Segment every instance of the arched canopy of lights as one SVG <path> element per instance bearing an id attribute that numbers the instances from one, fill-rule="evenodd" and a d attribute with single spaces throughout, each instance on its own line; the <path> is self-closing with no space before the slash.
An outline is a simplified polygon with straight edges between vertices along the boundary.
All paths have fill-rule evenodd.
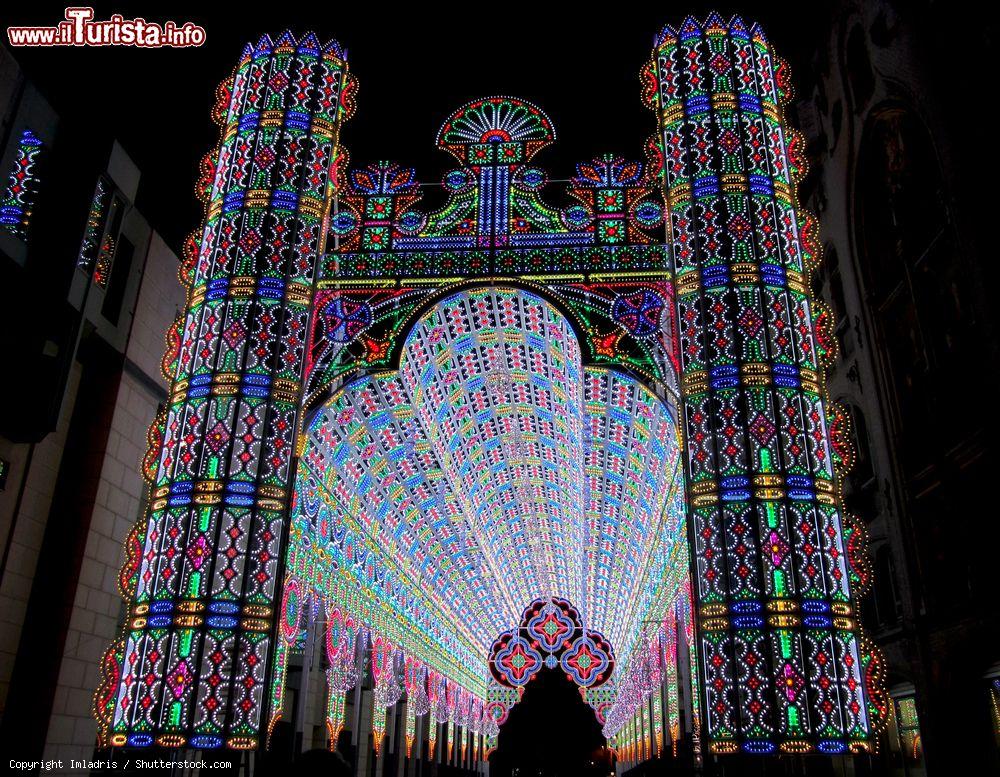
<path id="1" fill-rule="evenodd" d="M 310 422 L 297 484 L 289 570 L 294 596 L 313 597 L 316 606 L 382 645 L 397 662 L 412 661 L 461 688 L 490 721 L 504 716 L 512 695 L 503 691 L 523 687 L 542 666 L 560 667 L 583 688 L 596 688 L 611 680 L 616 656 L 628 659 L 644 621 L 670 612 L 683 588 L 688 568 L 678 433 L 674 417 L 648 387 L 621 372 L 583 365 L 578 339 L 565 316 L 537 294 L 515 287 L 489 286 L 448 295 L 419 319 L 406 338 L 399 370 L 359 378 L 347 384 Z M 284 608 L 289 638 L 297 638 L 301 608 L 294 600 Z"/>
<path id="2" fill-rule="evenodd" d="M 484 746 L 526 683 L 547 665 L 575 680 L 627 762 L 650 757 L 650 742 L 679 741 L 679 690 L 694 700 L 686 733 L 715 753 L 832 753 L 866 749 L 887 718 L 883 660 L 856 620 L 856 601 L 870 583 L 863 523 L 843 510 L 839 484 L 851 465 L 848 417 L 827 399 L 823 372 L 837 353 L 831 315 L 812 296 L 808 277 L 820 261 L 815 218 L 798 205 L 796 189 L 806 169 L 803 138 L 784 122 L 790 74 L 758 26 L 713 15 L 662 29 L 642 76 L 644 101 L 658 119 L 643 161 L 607 154 L 578 164 L 565 189 L 570 205 L 555 208 L 542 194 L 551 181 L 532 156 L 557 138 L 550 118 L 538 107 L 509 95 L 474 99 L 446 118 L 436 142 L 459 163 L 444 176 L 445 205 L 427 213 L 415 171 L 392 161 L 351 167 L 339 131 L 353 112 L 357 85 L 340 44 L 286 34 L 249 46 L 218 94 L 219 147 L 205 158 L 198 190 L 207 207 L 204 228 L 189 240 L 180 275 L 189 292 L 187 309 L 170 330 L 163 374 L 171 384 L 169 408 L 151 427 L 144 470 L 150 485 L 150 510 L 130 534 L 120 584 L 130 608 L 122 634 L 106 653 L 95 708 L 102 743 L 140 747 L 254 748 L 282 713 L 286 664 L 307 633 L 323 633 L 330 742 L 344 723 L 344 693 L 362 681 L 374 685 L 376 748 L 390 707 L 406 696 L 406 741 L 414 741 L 414 716 L 428 715 Z M 0 214 L 15 234 L 27 234 L 38 146 L 26 135 Z M 79 266 L 100 282 L 99 240 L 88 231 Z M 91 222 L 106 223 L 108 197 L 99 182 Z"/>

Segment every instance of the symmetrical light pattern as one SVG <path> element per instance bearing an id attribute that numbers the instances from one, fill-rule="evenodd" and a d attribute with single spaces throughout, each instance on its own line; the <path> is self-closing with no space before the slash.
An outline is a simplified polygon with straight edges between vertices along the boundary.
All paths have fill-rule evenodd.
<path id="1" fill-rule="evenodd" d="M 352 169 L 335 139 L 355 89 L 338 46 L 286 35 L 247 50 L 215 113 L 225 127 L 218 152 L 204 162 L 198 189 L 208 206 L 205 232 L 188 244 L 181 276 L 190 289 L 188 314 L 170 329 L 164 367 L 173 384 L 169 413 L 150 432 L 151 513 L 130 539 L 121 587 L 132 604 L 124 638 L 109 650 L 95 706 L 110 744 L 248 748 L 282 715 L 286 665 L 310 628 L 325 633 L 327 726 L 332 743 L 344 725 L 345 692 L 371 680 L 373 746 L 381 748 L 389 707 L 406 697 L 404 735 L 409 747 L 423 715 L 431 749 L 484 755 L 524 685 L 545 666 L 570 676 L 627 762 L 648 758 L 681 739 L 681 700 L 697 697 L 686 726 L 696 751 L 704 733 L 714 753 L 839 752 L 863 747 L 889 713 L 882 658 L 854 623 L 854 600 L 871 582 L 863 523 L 842 512 L 839 481 L 852 463 L 847 414 L 825 401 L 822 370 L 836 356 L 832 317 L 808 295 L 808 274 L 818 260 L 814 219 L 796 206 L 794 188 L 804 169 L 801 138 L 782 124 L 788 74 L 758 28 L 713 17 L 662 31 L 644 76 L 646 102 L 658 115 L 660 133 L 647 143 L 645 162 L 605 154 L 575 166 L 563 208 L 545 203 L 549 176 L 531 161 L 557 134 L 540 108 L 507 95 L 475 99 L 446 118 L 436 142 L 458 162 L 444 177 L 445 203 L 435 212 L 420 210 L 421 186 L 413 170 L 390 160 Z M 108 205 L 99 187 L 80 266 L 98 264 Z M 300 456 L 287 525 L 293 449 Z"/>
<path id="2" fill-rule="evenodd" d="M 584 689 L 606 683 L 614 669 L 615 647 L 628 657 L 638 623 L 651 617 L 665 618 L 687 575 L 678 433 L 666 405 L 639 382 L 621 373 L 582 365 L 578 340 L 565 316 L 535 294 L 514 288 L 490 287 L 447 296 L 416 322 L 405 342 L 399 371 L 352 380 L 310 423 L 297 484 L 286 590 L 317 597 L 418 666 L 430 669 L 501 721 L 510 704 L 490 704 L 490 684 L 522 687 L 543 665 L 558 666 Z M 272 709 L 279 712 L 284 670 L 276 672 Z M 287 627 L 289 637 L 297 633 L 295 614 Z"/>
<path id="3" fill-rule="evenodd" d="M 492 676 L 499 684 L 513 688 L 523 688 L 544 668 L 559 668 L 580 688 L 587 689 L 600 686 L 607 682 L 615 670 L 614 650 L 598 631 L 583 628 L 578 611 L 566 600 L 552 597 L 533 601 L 522 615 L 519 626 L 501 634 L 491 648 L 489 659 Z"/>
<path id="4" fill-rule="evenodd" d="M 808 285 L 808 271 L 817 259 L 811 218 L 797 208 L 793 187 L 804 171 L 802 138 L 782 125 L 781 106 L 790 93 L 787 67 L 774 56 L 760 28 L 713 15 L 703 24 L 689 18 L 678 29 L 664 28 L 645 74 L 647 104 L 657 112 L 661 134 L 656 143 L 661 157 L 676 287 L 686 438 L 686 460 L 694 554 L 699 643 L 707 731 L 714 752 L 839 752 L 865 746 L 875 727 L 864 695 L 865 658 L 855 618 L 850 569 Z"/>
<path id="5" fill-rule="evenodd" d="M 22 132 L 16 148 L 14 159 L 6 188 L 0 201 L 0 227 L 6 230 L 22 241 L 26 240 L 28 229 L 40 182 L 37 168 L 39 156 L 43 149 L 43 143 L 30 128 L 25 128 Z"/>
<path id="6" fill-rule="evenodd" d="M 338 44 L 322 46 L 313 34 L 297 40 L 288 34 L 247 47 L 231 80 L 221 89 L 216 114 L 222 126 L 222 140 L 208 167 L 212 170 L 205 225 L 189 264 L 189 295 L 176 353 L 164 361 L 176 365 L 142 547 L 124 635 L 123 666 L 105 736 L 111 745 L 255 748 L 267 673 L 289 489 L 316 258 L 322 248 L 330 171 L 334 163 L 337 125 L 346 111 L 347 70 Z"/>
<path id="7" fill-rule="evenodd" d="M 576 203 L 561 209 L 546 204 L 540 195 L 549 180 L 544 170 L 530 165 L 532 155 L 556 138 L 550 119 L 537 107 L 512 97 L 493 97 L 474 101 L 449 116 L 438 135 L 439 146 L 453 155 L 461 165 L 445 174 L 442 185 L 449 198 L 441 209 L 430 214 L 419 211 L 420 186 L 413 170 L 387 161 L 345 173 L 331 217 L 331 232 L 318 280 L 317 311 L 309 349 L 307 397 L 314 404 L 350 370 L 394 367 L 408 326 L 419 307 L 454 282 L 502 276 L 540 285 L 567 307 L 583 333 L 584 360 L 590 363 L 623 367 L 663 386 L 671 397 L 678 392 L 673 301 L 665 248 L 654 240 L 664 214 L 645 164 L 608 154 L 578 165 L 567 192 Z"/>

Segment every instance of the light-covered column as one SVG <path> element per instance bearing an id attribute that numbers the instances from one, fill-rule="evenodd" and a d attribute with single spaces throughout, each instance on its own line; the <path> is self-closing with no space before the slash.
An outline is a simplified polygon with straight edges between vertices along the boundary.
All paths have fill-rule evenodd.
<path id="1" fill-rule="evenodd" d="M 187 310 L 168 337 L 172 385 L 165 427 L 155 442 L 159 452 L 148 517 L 130 562 L 135 565 L 124 639 L 110 650 L 121 657 L 112 709 L 97 710 L 112 745 L 250 749 L 259 743 L 283 548 L 316 259 L 321 251 L 340 121 L 346 117 L 351 87 L 343 52 L 334 41 L 323 46 L 312 33 L 297 40 L 288 32 L 276 40 L 266 37 L 245 49 L 232 78 L 221 86 L 216 111 L 223 132 L 217 151 L 206 158 L 200 189 L 208 206 L 204 227 L 181 273 L 189 289 Z"/>
<path id="2" fill-rule="evenodd" d="M 837 752 L 866 747 L 873 730 L 865 693 L 866 665 L 877 658 L 860 637 L 832 447 L 808 276 L 811 262 L 816 261 L 812 219 L 796 205 L 795 186 L 805 169 L 801 137 L 787 129 L 781 111 L 790 94 L 787 68 L 777 59 L 760 28 L 713 15 L 703 24 L 689 18 L 678 28 L 664 28 L 645 74 L 647 103 L 659 114 L 661 160 L 676 288 L 685 426 L 689 516 L 695 566 L 695 601 L 705 729 L 714 753 Z"/>

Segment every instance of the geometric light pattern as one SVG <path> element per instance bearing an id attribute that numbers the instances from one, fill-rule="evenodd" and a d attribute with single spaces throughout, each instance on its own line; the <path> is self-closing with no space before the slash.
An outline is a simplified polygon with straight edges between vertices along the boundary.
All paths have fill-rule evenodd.
<path id="1" fill-rule="evenodd" d="M 789 76 L 758 28 L 713 17 L 662 31 L 644 75 L 644 99 L 660 124 L 643 163 L 607 153 L 577 165 L 565 189 L 569 205 L 554 208 L 542 196 L 551 179 L 531 158 L 556 138 L 552 122 L 539 107 L 507 95 L 475 99 L 446 118 L 437 141 L 459 164 L 444 175 L 445 203 L 426 213 L 415 171 L 392 161 L 351 169 L 337 136 L 357 88 L 338 45 L 286 34 L 249 47 L 217 99 L 221 145 L 204 160 L 197 191 L 207 205 L 204 230 L 187 242 L 181 276 L 189 292 L 187 311 L 170 329 L 163 371 L 172 384 L 168 410 L 152 426 L 143 467 L 151 483 L 149 514 L 130 535 L 120 581 L 130 609 L 123 636 L 106 654 L 94 707 L 106 745 L 253 748 L 281 714 L 287 659 L 318 624 L 325 636 L 327 725 L 332 740 L 344 724 L 344 693 L 370 678 L 376 749 L 387 727 L 386 710 L 405 697 L 407 747 L 425 715 L 429 742 L 481 756 L 526 682 L 546 665 L 569 674 L 626 760 L 642 760 L 681 736 L 680 701 L 690 680 L 699 697 L 685 726 L 716 753 L 837 753 L 865 747 L 889 713 L 884 661 L 855 623 L 855 602 L 871 581 L 863 522 L 843 513 L 839 483 L 852 463 L 847 415 L 826 401 L 823 371 L 836 354 L 831 315 L 811 299 L 808 276 L 819 260 L 815 219 L 796 205 L 795 186 L 804 171 L 801 137 L 782 123 Z M 102 283 L 113 259 L 117 202 L 99 181 L 79 263 Z"/>
<path id="2" fill-rule="evenodd" d="M 664 193 L 669 205 L 681 357 L 688 490 L 696 567 L 694 577 L 707 734 L 714 752 L 839 752 L 867 746 L 875 726 L 865 702 L 866 660 L 855 613 L 848 548 L 832 452 L 820 352 L 816 343 L 808 274 L 817 261 L 813 218 L 798 208 L 793 189 L 805 170 L 802 137 L 783 126 L 780 108 L 790 95 L 787 66 L 775 58 L 761 30 L 735 17 L 728 23 L 713 13 L 703 25 L 688 17 L 679 29 L 664 28 L 646 72 L 645 100 L 659 118 Z"/>
<path id="3" fill-rule="evenodd" d="M 0 201 L 0 227 L 4 228 L 20 239 L 25 240 L 40 181 L 38 177 L 37 164 L 43 145 L 31 129 L 26 128 L 22 132 L 17 148 L 16 155 L 6 188 Z"/>
<path id="4" fill-rule="evenodd" d="M 505 632 L 494 642 L 489 659 L 492 676 L 501 685 L 516 688 L 524 687 L 544 668 L 561 668 L 568 677 L 580 687 L 586 689 L 603 685 L 614 672 L 614 650 L 598 632 L 584 629 L 580 623 L 579 614 L 568 601 L 553 597 L 534 601 L 523 613 L 519 627 Z"/>
<path id="5" fill-rule="evenodd" d="M 170 399 L 162 434 L 150 435 L 158 449 L 149 510 L 139 534 L 142 552 L 128 561 L 137 568 L 122 577 L 135 582 L 123 592 L 130 602 L 123 638 L 109 653 L 122 656 L 119 674 L 109 673 L 98 699 L 114 699 L 96 710 L 105 742 L 112 745 L 249 749 L 257 746 L 279 585 L 297 423 L 315 263 L 321 237 L 329 174 L 335 159 L 337 123 L 349 113 L 351 88 L 341 48 L 334 41 L 324 46 L 311 34 L 298 39 L 287 33 L 274 42 L 266 36 L 246 49 L 232 78 L 220 88 L 215 116 L 223 130 L 220 145 L 204 164 L 205 225 L 187 254 L 181 277 L 188 286 L 187 307 L 165 363 L 172 367 Z M 100 183 L 81 262 L 101 268 L 104 193 Z"/>
<path id="6" fill-rule="evenodd" d="M 657 244 L 664 213 L 645 163 L 607 154 L 578 165 L 566 191 L 573 204 L 565 208 L 551 207 L 541 195 L 549 180 L 544 170 L 531 164 L 531 156 L 556 137 L 550 120 L 538 107 L 512 97 L 479 98 L 456 111 L 444 122 L 437 142 L 461 164 L 444 175 L 442 186 L 448 199 L 438 211 L 424 212 L 418 208 L 423 189 L 413 170 L 392 162 L 381 162 L 344 173 L 318 280 L 317 312 L 309 350 L 307 402 L 315 405 L 349 370 L 391 368 L 398 362 L 399 347 L 417 310 L 456 281 L 503 276 L 539 283 L 568 309 L 582 335 L 581 345 L 586 363 L 623 367 L 664 386 L 669 394 L 677 395 L 677 365 L 672 318 L 672 294 L 664 246 Z"/>
<path id="7" fill-rule="evenodd" d="M 638 381 L 618 372 L 582 366 L 578 340 L 566 318 L 536 294 L 512 288 L 489 287 L 448 296 L 416 322 L 406 340 L 399 371 L 351 381 L 310 423 L 297 486 L 286 588 L 307 590 L 370 632 L 483 701 L 491 681 L 486 658 L 494 639 L 521 623 L 525 605 L 537 600 L 566 602 L 565 635 L 542 650 L 585 688 L 609 677 L 615 654 L 603 635 L 627 657 L 638 621 L 668 612 L 687 574 L 678 437 L 667 407 Z M 520 675 L 525 656 L 517 643 L 511 671 Z M 278 676 L 273 691 L 280 694 L 283 677 Z"/>

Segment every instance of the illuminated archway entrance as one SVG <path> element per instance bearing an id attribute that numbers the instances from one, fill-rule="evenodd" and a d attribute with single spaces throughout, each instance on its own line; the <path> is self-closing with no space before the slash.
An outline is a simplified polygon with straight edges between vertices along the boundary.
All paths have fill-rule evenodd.
<path id="1" fill-rule="evenodd" d="M 294 648 L 307 605 L 325 614 L 329 665 L 327 721 L 333 736 L 343 724 L 343 694 L 356 679 L 358 655 L 369 655 L 376 702 L 389 707 L 404 695 L 421 703 L 407 708 L 409 732 L 417 710 L 426 707 L 466 747 L 489 749 L 510 708 L 541 669 L 558 670 L 574 682 L 603 725 L 616 697 L 616 662 L 644 668 L 643 655 L 688 614 L 688 562 L 678 430 L 668 407 L 638 380 L 619 372 L 583 364 L 578 338 L 565 315 L 537 294 L 507 285 L 456 290 L 418 318 L 405 340 L 398 370 L 352 379 L 309 422 L 297 482 L 275 692 L 281 694 L 283 657 Z M 373 723 L 380 739 L 385 714 L 379 711 Z"/>
<path id="2" fill-rule="evenodd" d="M 346 690 L 368 682 L 376 748 L 381 744 L 386 710 L 403 700 L 408 744 L 420 719 L 448 753 L 482 754 L 520 690 L 491 674 L 490 649 L 535 600 L 569 602 L 581 624 L 563 650 L 614 651 L 616 669 L 600 684 L 590 683 L 575 664 L 586 697 L 626 761 L 642 761 L 681 730 L 716 754 L 839 753 L 866 748 L 887 713 L 881 659 L 856 622 L 855 599 L 869 582 L 862 522 L 842 511 L 839 482 L 852 463 L 846 416 L 826 400 L 823 372 L 837 349 L 830 315 L 810 294 L 809 274 L 819 263 L 815 218 L 796 204 L 805 143 L 782 120 L 791 91 L 788 71 L 757 26 L 715 16 L 662 29 L 642 76 L 644 102 L 658 117 L 644 163 L 609 154 L 578 164 L 565 189 L 572 204 L 556 208 L 542 196 L 549 179 L 532 157 L 556 138 L 550 117 L 525 100 L 500 96 L 472 100 L 444 120 L 436 143 L 458 161 L 441 182 L 448 199 L 438 211 L 425 212 L 415 171 L 391 161 L 351 168 L 340 142 L 340 127 L 353 111 L 356 86 L 340 44 L 286 34 L 247 47 L 213 112 L 224 130 L 198 189 L 207 204 L 204 229 L 190 240 L 181 276 L 189 291 L 187 310 L 170 331 L 164 369 L 172 383 L 169 406 L 149 435 L 150 512 L 130 536 L 120 584 L 130 604 L 123 635 L 107 652 L 95 708 L 103 742 L 116 746 L 253 749 L 283 712 L 284 667 L 301 640 L 302 617 L 323 623 L 327 722 L 332 736 L 343 722 Z M 512 635 L 512 667 L 533 657 Z"/>

